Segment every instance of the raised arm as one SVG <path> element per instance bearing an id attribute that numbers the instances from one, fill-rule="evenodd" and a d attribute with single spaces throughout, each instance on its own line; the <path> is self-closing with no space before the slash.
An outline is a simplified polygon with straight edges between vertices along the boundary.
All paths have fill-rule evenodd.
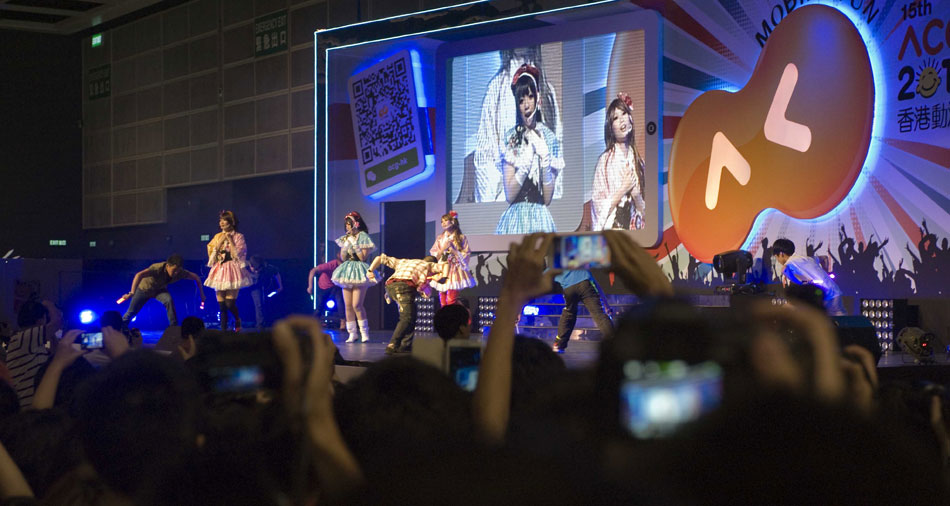
<path id="1" fill-rule="evenodd" d="M 55 351 L 48 367 L 35 391 L 31 408 L 37 410 L 48 409 L 54 406 L 56 394 L 63 371 L 77 359 L 87 352 L 75 349 L 73 344 L 82 331 L 74 329 L 67 332 L 55 347 Z"/>
<path id="2" fill-rule="evenodd" d="M 554 277 L 561 270 L 551 269 L 544 273 L 544 260 L 553 239 L 552 234 L 531 234 L 522 243 L 510 245 L 508 257 L 508 268 L 497 306 L 497 312 L 479 368 L 479 379 L 473 398 L 473 406 L 476 428 L 487 441 L 500 444 L 505 435 L 510 415 L 512 372 L 512 356 L 516 325 L 520 317 L 523 305 L 532 298 L 551 291 Z"/>

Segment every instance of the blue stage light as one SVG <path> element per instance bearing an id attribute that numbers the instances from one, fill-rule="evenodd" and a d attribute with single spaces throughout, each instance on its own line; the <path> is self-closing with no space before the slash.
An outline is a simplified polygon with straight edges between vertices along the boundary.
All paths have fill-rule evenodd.
<path id="1" fill-rule="evenodd" d="M 329 299 L 326 303 L 326 308 L 329 310 L 331 310 L 335 308 L 336 304 L 334 300 L 333 299 Z"/>
<path id="2" fill-rule="evenodd" d="M 528 305 L 526 305 L 523 310 L 523 315 L 536 316 L 538 316 L 540 311 L 538 306 Z"/>
<path id="3" fill-rule="evenodd" d="M 82 310 L 79 314 L 79 319 L 82 324 L 89 324 L 96 320 L 97 315 L 94 311 L 86 309 L 87 310 Z"/>

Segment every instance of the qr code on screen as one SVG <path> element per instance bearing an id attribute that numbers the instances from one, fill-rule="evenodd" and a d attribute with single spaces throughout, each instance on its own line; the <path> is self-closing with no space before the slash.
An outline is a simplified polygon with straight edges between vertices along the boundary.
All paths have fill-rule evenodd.
<path id="1" fill-rule="evenodd" d="M 399 58 L 369 70 L 351 82 L 351 104 L 354 120 L 358 122 L 358 142 L 362 165 L 370 164 L 377 160 L 386 159 L 389 155 L 415 143 L 417 139 L 414 117 L 415 103 L 412 88 L 412 72 L 408 58 Z"/>

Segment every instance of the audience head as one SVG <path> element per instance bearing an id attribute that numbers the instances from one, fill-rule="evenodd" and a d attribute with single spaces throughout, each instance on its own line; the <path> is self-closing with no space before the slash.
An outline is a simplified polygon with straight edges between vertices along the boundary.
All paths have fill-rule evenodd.
<path id="1" fill-rule="evenodd" d="M 110 327 L 118 331 L 122 331 L 124 327 L 121 313 L 117 311 L 111 310 L 103 313 L 100 317 L 99 324 L 99 328 Z"/>
<path id="2" fill-rule="evenodd" d="M 24 329 L 32 326 L 41 325 L 48 323 L 50 318 L 50 314 L 48 309 L 44 304 L 37 300 L 28 300 L 22 304 L 18 316 L 17 322 L 20 329 Z"/>
<path id="3" fill-rule="evenodd" d="M 441 371 L 410 357 L 389 359 L 374 363 L 360 376 L 352 380 L 337 392 L 334 401 L 338 422 L 344 438 L 369 479 L 394 472 L 401 475 L 408 467 L 395 470 L 392 465 L 395 460 L 417 463 L 431 457 L 432 448 L 438 448 L 440 452 L 449 453 L 466 449 L 473 439 L 470 395 L 461 389 Z"/>
<path id="4" fill-rule="evenodd" d="M 436 313 L 433 318 L 433 325 L 437 334 L 444 340 L 456 338 L 468 338 L 470 330 L 470 324 L 471 316 L 468 310 L 463 306 L 459 304 L 452 304 L 441 307 Z"/>
<path id="5" fill-rule="evenodd" d="M 190 338 L 197 339 L 200 334 L 205 330 L 205 324 L 201 319 L 195 316 L 188 316 L 182 321 L 181 330 L 182 339 L 186 339 Z"/>
<path id="6" fill-rule="evenodd" d="M 142 350 L 125 353 L 86 383 L 79 405 L 77 418 L 82 441 L 90 462 L 102 478 L 113 490 L 130 497 L 134 495 L 166 466 L 180 466 L 196 445 L 197 388 L 180 363 L 150 351 Z"/>
<path id="7" fill-rule="evenodd" d="M 57 409 L 27 410 L 5 419 L 0 425 L 0 440 L 24 475 L 37 498 L 42 498 L 46 492 L 59 478 L 80 465 L 83 461 L 82 445 L 76 436 L 73 419 L 65 412 Z"/>

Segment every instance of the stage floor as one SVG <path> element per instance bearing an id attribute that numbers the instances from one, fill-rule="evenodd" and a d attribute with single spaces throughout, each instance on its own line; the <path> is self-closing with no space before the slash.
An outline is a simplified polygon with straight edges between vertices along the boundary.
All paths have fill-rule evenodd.
<path id="1" fill-rule="evenodd" d="M 950 354 L 944 353 L 935 354 L 931 363 L 915 363 L 913 357 L 907 353 L 890 351 L 885 353 L 878 364 L 879 370 L 890 369 L 888 376 L 903 378 L 914 377 L 921 377 L 932 380 L 950 378 Z M 386 345 L 392 335 L 392 331 L 371 331 L 371 341 L 367 343 L 345 343 L 347 335 L 339 330 L 328 330 L 345 360 L 359 362 L 375 362 L 387 357 L 385 353 Z M 596 362 L 599 351 L 599 341 L 572 340 L 566 351 L 561 356 L 568 368 L 581 368 L 591 366 Z M 144 331 L 143 339 L 145 347 L 152 347 L 162 335 L 162 331 Z M 417 332 L 417 337 L 436 337 L 435 333 Z M 549 344 L 553 344 L 552 340 L 544 340 Z M 940 374 L 934 374 L 938 369 Z"/>

